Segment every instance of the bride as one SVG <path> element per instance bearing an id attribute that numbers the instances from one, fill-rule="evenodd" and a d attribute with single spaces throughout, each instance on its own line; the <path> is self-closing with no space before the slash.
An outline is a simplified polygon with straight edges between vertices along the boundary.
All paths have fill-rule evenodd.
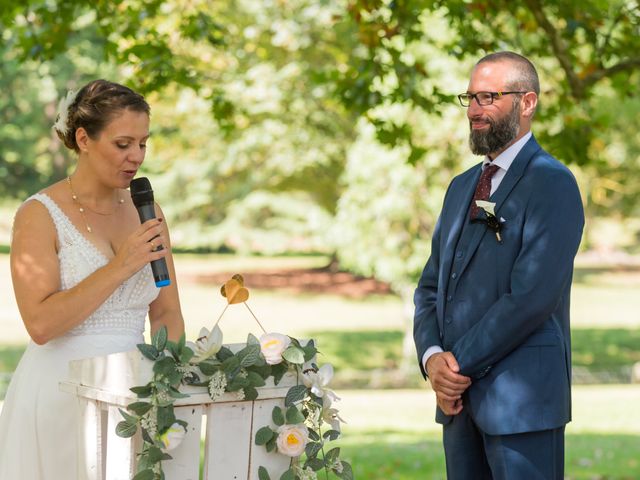
<path id="1" fill-rule="evenodd" d="M 184 330 L 168 233 L 162 212 L 156 204 L 157 218 L 141 224 L 127 189 L 144 160 L 146 144 L 149 137 L 149 106 L 143 97 L 123 85 L 98 79 L 86 85 L 75 94 L 71 93 L 61 102 L 59 115 L 54 128 L 66 147 L 76 151 L 78 158 L 76 169 L 69 177 L 50 186 L 26 200 L 15 216 L 11 249 L 11 272 L 17 303 L 31 340 L 13 376 L 0 417 L 0 480 L 82 480 L 84 476 L 76 467 L 78 447 L 75 433 L 79 416 L 75 398 L 59 391 L 58 382 L 65 380 L 70 360 L 130 350 L 142 341 L 147 312 L 152 333 L 165 324 L 171 339 L 177 340 Z M 166 258 L 172 284 L 160 289 L 155 286 L 148 262 Z"/>

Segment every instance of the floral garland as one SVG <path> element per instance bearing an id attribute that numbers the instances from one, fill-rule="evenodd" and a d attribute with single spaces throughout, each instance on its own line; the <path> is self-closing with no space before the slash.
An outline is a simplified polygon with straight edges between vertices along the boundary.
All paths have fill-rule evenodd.
<path id="1" fill-rule="evenodd" d="M 265 385 L 268 378 L 272 377 L 276 386 L 287 372 L 295 372 L 298 382 L 286 394 L 284 410 L 277 405 L 272 412 L 273 426 L 264 426 L 256 432 L 255 443 L 265 447 L 269 452 L 276 451 L 291 458 L 289 469 L 276 478 L 283 480 L 316 480 L 323 469 L 328 480 L 330 471 L 342 480 L 353 480 L 352 465 L 340 459 L 340 449 L 335 447 L 325 452 L 325 445 L 339 437 L 341 418 L 332 403 L 339 398 L 327 387 L 333 376 L 333 368 L 329 363 L 319 367 L 312 362 L 318 352 L 312 340 L 303 345 L 298 339 L 277 333 L 264 333 L 259 339 L 250 334 L 244 347 L 235 353 L 221 344 L 223 336 L 218 324 L 228 305 L 236 303 L 246 303 L 248 292 L 240 275 L 236 275 L 220 289 L 228 302 L 212 331 L 203 328 L 196 343 L 186 342 L 184 333 L 178 342 L 168 341 L 166 326 L 153 335 L 151 344 L 139 344 L 138 348 L 145 357 L 154 362 L 152 379 L 146 385 L 130 388 L 139 399 L 120 411 L 124 419 L 116 427 L 117 435 L 127 438 L 133 436 L 140 427 L 143 443 L 142 448 L 138 455 L 137 473 L 132 480 L 164 480 L 162 462 L 171 459 L 169 452 L 178 446 L 185 436 L 187 423 L 176 418 L 174 412 L 174 400 L 190 396 L 179 391 L 181 385 L 201 386 L 206 389 L 211 399 L 215 401 L 225 392 L 235 392 L 239 400 L 255 400 L 259 395 L 257 388 Z M 258 471 L 259 480 L 271 480 L 270 473 L 261 465 Z M 324 425 L 331 427 L 323 432 Z"/>

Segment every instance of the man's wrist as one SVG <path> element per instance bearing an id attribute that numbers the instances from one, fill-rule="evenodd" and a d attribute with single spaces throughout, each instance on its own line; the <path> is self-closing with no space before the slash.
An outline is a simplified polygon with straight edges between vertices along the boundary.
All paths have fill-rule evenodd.
<path id="1" fill-rule="evenodd" d="M 429 347 L 425 352 L 422 357 L 422 364 L 425 372 L 428 376 L 427 369 L 427 363 L 430 357 L 435 354 L 440 353 L 444 351 L 439 345 L 436 345 Z"/>

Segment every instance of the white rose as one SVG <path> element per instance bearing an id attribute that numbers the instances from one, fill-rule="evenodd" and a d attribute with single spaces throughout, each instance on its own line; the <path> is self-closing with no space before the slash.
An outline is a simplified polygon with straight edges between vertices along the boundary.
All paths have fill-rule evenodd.
<path id="1" fill-rule="evenodd" d="M 266 362 L 270 365 L 275 365 L 281 363 L 283 360 L 282 353 L 289 347 L 291 340 L 288 336 L 277 333 L 269 333 L 267 334 L 263 334 L 260 338 L 261 351 L 265 358 Z"/>
<path id="2" fill-rule="evenodd" d="M 179 446 L 185 437 L 186 431 L 184 427 L 178 423 L 174 423 L 165 433 L 160 436 L 160 439 L 164 447 L 163 450 L 166 451 L 170 451 L 174 449 Z"/>
<path id="3" fill-rule="evenodd" d="M 278 436 L 276 442 L 278 451 L 283 454 L 290 457 L 298 457 L 304 452 L 308 441 L 308 428 L 303 424 L 297 424 L 295 425 L 283 425 L 278 428 Z"/>

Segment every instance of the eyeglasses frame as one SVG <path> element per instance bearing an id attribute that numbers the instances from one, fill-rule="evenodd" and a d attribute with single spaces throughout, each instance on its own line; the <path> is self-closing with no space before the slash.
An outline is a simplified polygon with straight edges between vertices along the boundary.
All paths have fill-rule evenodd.
<path id="1" fill-rule="evenodd" d="M 496 98 L 500 98 L 505 95 L 514 94 L 522 94 L 529 93 L 526 91 L 508 91 L 504 92 L 500 91 L 496 92 L 484 91 L 480 91 L 472 94 L 470 93 L 465 93 L 457 95 L 459 101 L 461 106 L 467 108 L 471 106 L 471 102 L 475 99 L 479 106 L 485 106 L 492 105 Z M 478 98 L 478 94 L 490 94 L 491 101 L 488 103 L 481 104 Z M 467 106 L 463 102 L 463 96 L 467 96 L 469 100 Z"/>

